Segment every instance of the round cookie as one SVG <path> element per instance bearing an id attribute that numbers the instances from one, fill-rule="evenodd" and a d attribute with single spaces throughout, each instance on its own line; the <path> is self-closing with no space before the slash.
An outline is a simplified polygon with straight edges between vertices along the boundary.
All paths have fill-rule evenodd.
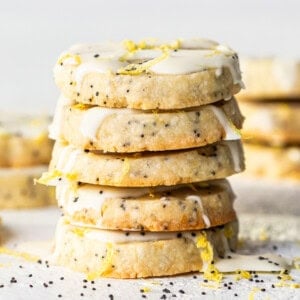
<path id="1" fill-rule="evenodd" d="M 57 196 L 59 206 L 63 209 L 64 215 L 68 216 L 71 222 L 83 226 L 92 227 L 100 229 L 118 230 L 120 229 L 154 231 L 160 231 L 197 230 L 222 225 L 237 219 L 233 206 L 234 195 L 229 184 L 226 180 L 221 180 L 201 184 L 183 185 L 171 187 L 135 188 L 114 188 L 102 186 L 83 184 L 76 189 L 66 184 L 56 186 Z"/>
<path id="2" fill-rule="evenodd" d="M 33 167 L 23 168 L 18 169 L 14 168 L 0 168 L 0 209 L 16 209 L 37 207 L 44 206 L 56 203 L 55 198 L 55 193 L 54 188 L 38 185 L 34 185 L 34 179 L 39 177 L 42 173 L 46 171 L 46 166 L 37 166 Z"/>
<path id="3" fill-rule="evenodd" d="M 244 167 L 243 151 L 240 141 L 227 141 L 203 147 L 189 150 L 151 153 L 119 155 L 115 154 L 103 154 L 99 152 L 78 150 L 72 146 L 67 146 L 57 142 L 54 147 L 53 156 L 50 166 L 50 173 L 46 173 L 40 180 L 41 183 L 51 184 L 52 180 L 64 177 L 69 178 L 72 182 L 76 181 L 93 184 L 102 185 L 130 187 L 135 187 L 166 185 L 174 185 L 184 183 L 190 183 L 223 178 L 242 171 Z"/>
<path id="4" fill-rule="evenodd" d="M 218 272 L 211 263 L 219 256 L 224 256 L 227 251 L 236 249 L 238 227 L 236 221 L 223 226 L 201 231 L 163 232 L 132 232 L 110 231 L 80 227 L 69 224 L 68 219 L 61 219 L 57 227 L 55 244 L 54 259 L 55 263 L 86 274 L 88 279 L 93 279 L 99 277 L 126 278 L 140 278 L 147 277 L 166 276 L 196 271 L 206 271 L 209 267 L 216 272 Z"/>
<path id="5" fill-rule="evenodd" d="M 242 111 L 247 116 L 243 127 L 242 134 L 245 138 L 247 140 L 255 142 L 261 142 L 276 146 L 291 144 L 300 144 L 300 103 L 296 102 L 292 103 L 273 102 L 267 103 L 258 103 L 242 102 L 240 105 Z"/>
<path id="6" fill-rule="evenodd" d="M 263 177 L 272 179 L 289 180 L 300 180 L 300 147 L 278 147 L 278 148 L 259 145 L 248 144 L 244 143 L 244 146 L 246 162 L 247 167 L 244 176 L 259 177 Z"/>
<path id="7" fill-rule="evenodd" d="M 238 99 L 242 99 L 254 101 L 269 100 L 280 100 L 284 99 L 293 100 L 297 100 L 300 96 L 300 61 L 295 59 L 271 58 L 243 58 L 241 61 L 241 67 L 246 88 L 238 95 Z"/>
<path id="8" fill-rule="evenodd" d="M 137 43 L 130 41 L 122 43 L 110 43 L 87 45 L 75 45 L 61 55 L 54 69 L 55 82 L 65 96 L 77 102 L 108 107 L 123 107 L 146 110 L 157 109 L 178 109 L 197 106 L 210 103 L 229 98 L 240 91 L 242 84 L 237 54 L 229 48 L 207 40 L 195 40 L 177 41 L 165 44 L 148 41 Z"/>
<path id="9" fill-rule="evenodd" d="M 51 128 L 59 128 L 58 131 L 50 129 L 50 135 L 58 140 L 64 140 L 80 149 L 98 150 L 121 153 L 125 152 L 158 151 L 182 149 L 198 147 L 213 143 L 223 139 L 231 140 L 241 138 L 236 128 L 240 129 L 243 123 L 243 119 L 236 102 L 233 98 L 231 101 L 223 102 L 213 105 L 202 106 L 189 111 L 156 112 L 125 109 L 112 109 L 79 105 L 70 106 L 58 104 L 62 108 L 57 112 L 59 116 L 55 118 Z M 63 98 L 58 101 L 64 101 Z"/>
<path id="10" fill-rule="evenodd" d="M 27 167 L 35 165 L 48 164 L 51 158 L 51 153 L 53 145 L 52 141 L 48 139 L 48 133 L 47 128 L 50 121 L 49 117 L 43 117 L 2 113 L 0 115 L 0 167 Z"/>

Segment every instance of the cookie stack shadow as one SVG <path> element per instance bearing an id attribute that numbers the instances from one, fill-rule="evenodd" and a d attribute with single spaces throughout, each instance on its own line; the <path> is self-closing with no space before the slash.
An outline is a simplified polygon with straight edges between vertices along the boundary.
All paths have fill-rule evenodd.
<path id="1" fill-rule="evenodd" d="M 239 132 L 242 126 L 243 119 L 233 95 L 240 90 L 241 84 L 237 55 L 228 48 L 206 40 L 194 40 L 162 44 L 136 43 L 129 41 L 120 44 L 78 45 L 63 53 L 54 69 L 55 80 L 62 93 L 58 103 L 50 133 L 56 141 L 48 172 L 39 181 L 56 187 L 57 199 L 64 215 L 58 223 L 55 244 L 54 259 L 56 263 L 87 274 L 90 279 L 100 276 L 120 278 L 133 278 L 171 275 L 201 270 L 212 276 L 218 276 L 214 261 L 225 256 L 227 252 L 235 250 L 238 230 L 236 215 L 233 206 L 234 194 L 225 178 L 244 169 L 243 154 Z"/>
<path id="2" fill-rule="evenodd" d="M 299 182 L 300 178 L 300 69 L 298 60 L 279 58 L 246 58 L 242 60 L 242 68 L 247 89 L 242 92 L 239 96 L 241 110 L 246 117 L 243 132 L 245 154 L 247 166 L 247 170 L 244 175 L 250 177 L 264 178 L 274 180 Z"/>

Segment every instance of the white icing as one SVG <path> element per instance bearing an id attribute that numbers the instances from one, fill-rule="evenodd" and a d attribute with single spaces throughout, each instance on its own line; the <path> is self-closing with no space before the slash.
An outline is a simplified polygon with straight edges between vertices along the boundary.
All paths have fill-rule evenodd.
<path id="1" fill-rule="evenodd" d="M 241 172 L 241 160 L 240 153 L 241 151 L 238 143 L 237 142 L 229 141 L 225 144 L 229 147 L 231 153 L 233 164 L 235 172 Z"/>
<path id="2" fill-rule="evenodd" d="M 93 141 L 95 141 L 97 134 L 97 133 L 105 119 L 106 118 L 115 114 L 128 114 L 133 113 L 136 111 L 129 109 L 123 109 L 109 108 L 95 107 L 90 109 L 89 109 L 84 112 L 84 115 L 80 125 L 80 131 L 84 137 L 88 138 Z"/>
<path id="3" fill-rule="evenodd" d="M 187 196 L 185 199 L 189 201 L 196 201 L 198 204 L 200 208 L 202 213 L 202 217 L 204 222 L 206 226 L 206 228 L 210 227 L 211 223 L 207 215 L 205 214 L 202 202 L 200 196 L 194 195 L 189 195 L 191 196 Z"/>
<path id="4" fill-rule="evenodd" d="M 181 48 L 186 49 L 210 49 L 218 46 L 218 43 L 212 40 L 207 39 L 195 38 L 190 38 L 192 39 L 187 39 L 181 40 L 180 45 L 181 43 Z"/>
<path id="5" fill-rule="evenodd" d="M 74 146 L 68 145 L 70 146 L 65 146 L 62 150 L 59 156 L 59 158 L 56 167 L 57 169 L 65 174 L 71 172 L 73 167 L 74 166 L 77 159 L 77 157 L 82 151 L 73 147 Z"/>
<path id="6" fill-rule="evenodd" d="M 166 201 L 166 197 L 158 195 L 161 193 L 172 191 L 172 197 L 181 198 L 190 201 L 197 201 L 198 204 L 203 214 L 203 218 L 207 228 L 210 227 L 210 220 L 205 214 L 200 196 L 194 195 L 190 195 L 190 189 L 185 185 L 179 185 L 170 187 L 164 186 L 149 188 L 115 188 L 106 186 L 84 185 L 77 188 L 76 191 L 64 183 L 59 183 L 56 188 L 57 194 L 57 198 L 61 206 L 63 206 L 67 214 L 72 215 L 77 211 L 81 211 L 85 209 L 92 209 L 96 211 L 100 211 L 104 202 L 109 199 L 136 199 L 143 196 L 148 196 L 152 199 L 160 199 L 160 201 Z M 224 182 L 224 190 L 229 188 L 224 181 L 218 181 L 217 185 L 222 185 Z M 74 201 L 75 197 L 78 200 Z"/>
<path id="7" fill-rule="evenodd" d="M 60 130 L 62 125 L 63 111 L 63 107 L 65 106 L 74 104 L 75 103 L 71 100 L 67 98 L 62 95 L 60 95 L 59 99 L 58 99 L 55 111 L 54 117 L 51 124 L 50 124 L 48 128 L 49 130 L 49 138 L 50 138 L 55 140 L 60 138 Z"/>
<path id="8" fill-rule="evenodd" d="M 238 64 L 236 64 L 237 59 L 233 58 L 234 52 L 231 53 L 231 55 L 222 53 L 215 53 L 211 50 L 187 50 L 183 49 L 176 52 L 171 52 L 167 58 L 157 63 L 149 69 L 155 73 L 162 74 L 185 74 L 202 71 L 208 69 L 215 68 L 222 71 L 222 68 L 227 67 L 230 71 L 232 75 L 234 83 L 238 85 L 241 81 L 241 78 L 239 69 Z"/>
<path id="9" fill-rule="evenodd" d="M 217 269 L 221 272 L 235 272 L 238 270 L 243 270 L 263 272 L 280 271 L 283 269 L 288 269 L 289 265 L 286 259 L 275 254 L 270 253 L 259 255 L 244 255 L 228 252 L 226 254 L 224 259 L 220 259 L 216 260 L 215 265 Z M 259 259 L 260 256 L 268 259 Z M 269 263 L 268 261 L 272 261 L 274 263 Z M 232 258 L 227 258 L 229 256 Z"/>
<path id="10" fill-rule="evenodd" d="M 149 68 L 152 72 L 160 74 L 185 74 L 195 72 L 199 72 L 210 68 L 214 68 L 218 69 L 217 75 L 221 73 L 224 66 L 230 70 L 234 83 L 243 86 L 239 66 L 238 58 L 235 52 L 225 46 L 220 45 L 213 41 L 201 39 L 193 39 L 191 40 L 182 40 L 179 48 L 175 52 L 171 49 L 167 50 L 168 55 L 162 60 L 157 62 Z M 158 49 L 141 49 L 128 53 L 123 45 L 115 43 L 104 43 L 106 44 L 82 45 L 73 46 L 67 53 L 62 54 L 62 57 L 67 54 L 71 54 L 71 56 L 66 58 L 62 63 L 77 65 L 79 64 L 75 71 L 75 80 L 79 89 L 85 75 L 89 73 L 103 73 L 112 72 L 117 73 L 119 69 L 123 68 L 132 62 L 137 59 L 149 60 L 161 57 L 163 52 Z M 78 55 L 80 58 L 80 63 L 73 58 L 72 55 Z M 162 44 L 153 42 L 152 45 L 158 46 Z M 54 69 L 60 68 L 59 63 Z"/>
<path id="11" fill-rule="evenodd" d="M 100 229 L 96 229 L 89 227 L 82 227 L 75 224 L 73 225 L 67 225 L 63 224 L 64 220 L 62 219 L 60 224 L 58 225 L 56 234 L 59 236 L 66 230 L 70 230 L 78 228 L 84 230 L 84 237 L 88 239 L 96 240 L 100 241 L 104 243 L 119 243 L 140 242 L 144 242 L 162 240 L 167 240 L 179 238 L 177 234 L 180 234 L 180 238 L 184 238 L 189 239 L 196 241 L 197 237 L 203 232 L 203 230 L 195 231 L 179 231 L 153 232 L 147 232 L 127 231 L 105 230 Z"/>
<path id="12" fill-rule="evenodd" d="M 84 137 L 88 138 L 93 141 L 95 141 L 98 131 L 102 124 L 106 118 L 115 114 L 136 114 L 139 112 L 138 110 L 130 109 L 104 108 L 102 107 L 94 107 L 85 111 L 83 118 L 80 125 L 80 131 Z M 211 108 L 226 132 L 225 140 L 233 140 L 240 139 L 240 135 L 231 127 L 235 125 L 230 124 L 227 117 L 222 109 L 213 105 L 208 106 Z"/>
<path id="13" fill-rule="evenodd" d="M 101 186 L 85 185 L 77 188 L 76 193 L 65 184 L 58 184 L 56 189 L 57 193 L 57 197 L 60 204 L 65 210 L 68 214 L 73 215 L 76 211 L 80 211 L 84 209 L 92 209 L 96 211 L 101 211 L 102 206 L 104 202 L 108 199 L 122 199 L 130 198 L 134 199 L 154 193 L 161 193 L 165 191 L 170 191 L 178 188 L 181 186 L 167 187 L 143 188 L 114 188 L 106 186 L 105 187 Z M 74 198 L 78 198 L 78 200 L 74 202 Z"/>
<path id="14" fill-rule="evenodd" d="M 89 62 L 80 64 L 76 70 L 75 75 L 75 82 L 80 85 L 77 85 L 79 89 L 82 82 L 85 75 L 92 73 L 99 73 L 116 72 L 121 68 L 126 66 L 127 64 L 121 62 L 117 60 L 105 59 L 101 59 L 101 62 L 100 60 L 93 62 Z"/>
<path id="15" fill-rule="evenodd" d="M 234 125 L 230 123 L 226 115 L 222 109 L 218 107 L 213 105 L 209 105 L 210 108 L 218 119 L 224 130 L 226 134 L 224 140 L 237 140 L 241 139 L 241 137 L 237 130 L 234 129 L 236 128 L 233 128 Z"/>

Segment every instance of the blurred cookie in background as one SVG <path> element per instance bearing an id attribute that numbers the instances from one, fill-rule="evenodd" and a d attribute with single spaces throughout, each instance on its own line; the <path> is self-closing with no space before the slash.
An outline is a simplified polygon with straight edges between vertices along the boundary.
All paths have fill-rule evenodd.
<path id="1" fill-rule="evenodd" d="M 55 199 L 53 190 L 34 185 L 34 178 L 38 178 L 45 170 L 51 158 L 51 154 L 53 143 L 48 137 L 49 116 L 40 116 L 24 115 L 13 113 L 0 112 L 0 208 L 3 209 L 25 208 L 36 207 L 53 204 Z"/>
<path id="2" fill-rule="evenodd" d="M 236 207 L 239 212 L 274 213 L 300 215 L 300 209 L 298 203 L 300 191 L 300 61 L 275 58 L 247 58 L 241 60 L 241 67 L 246 88 L 237 97 L 240 105 L 241 111 L 245 118 L 244 126 L 242 132 L 244 143 L 246 170 L 243 174 L 232 179 L 232 183 L 239 199 L 236 203 Z"/>
<path id="3" fill-rule="evenodd" d="M 265 100 L 271 100 L 269 101 L 278 100 L 280 101 L 285 100 L 293 100 L 297 101 L 300 97 L 300 59 L 271 57 L 267 58 L 247 58 L 245 57 L 240 59 L 241 68 L 246 89 L 242 90 L 237 97 L 242 100 L 258 101 Z"/>

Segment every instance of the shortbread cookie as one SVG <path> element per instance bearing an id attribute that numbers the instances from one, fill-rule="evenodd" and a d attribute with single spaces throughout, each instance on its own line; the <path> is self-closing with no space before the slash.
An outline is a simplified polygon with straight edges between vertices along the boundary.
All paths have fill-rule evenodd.
<path id="1" fill-rule="evenodd" d="M 124 107 L 147 110 L 152 109 L 178 109 L 197 106 L 231 98 L 231 96 L 239 92 L 242 85 L 237 54 L 229 48 L 211 41 L 199 39 L 195 40 L 177 41 L 165 44 L 149 42 L 135 43 L 127 40 L 123 43 L 114 43 L 79 45 L 74 46 L 61 55 L 54 69 L 55 82 L 65 96 L 77 102 L 108 107 Z"/>
<path id="2" fill-rule="evenodd" d="M 259 101 L 263 99 L 267 100 L 284 99 L 295 100 L 300 97 L 300 61 L 295 59 L 273 58 L 245 58 L 241 60 L 241 67 L 246 88 L 238 95 L 239 99 L 247 99 L 255 101 Z"/>
<path id="3" fill-rule="evenodd" d="M 53 143 L 52 141 L 48 139 L 48 133 L 47 128 L 50 121 L 49 117 L 42 117 L 23 115 L 0 113 L 0 167 L 24 167 L 43 164 L 48 164 L 50 160 Z"/>
<path id="4" fill-rule="evenodd" d="M 35 166 L 37 167 L 19 168 L 4 168 L 0 169 L 0 209 L 18 209 L 25 208 L 38 207 L 53 204 L 55 204 L 55 197 L 54 188 L 38 185 L 34 185 L 34 179 L 37 178 L 47 169 L 46 166 Z"/>
<path id="5" fill-rule="evenodd" d="M 279 179 L 300 180 L 300 147 L 272 147 L 256 145 L 248 144 L 244 144 L 246 163 L 247 167 L 244 176 L 264 177 L 272 179 Z"/>
<path id="6" fill-rule="evenodd" d="M 165 276 L 196 271 L 204 271 L 209 270 L 217 273 L 217 270 L 212 263 L 213 260 L 217 260 L 219 256 L 224 256 L 229 249 L 235 250 L 236 246 L 238 226 L 236 221 L 221 227 L 216 227 L 210 230 L 170 232 L 133 232 L 109 231 L 76 226 L 69 224 L 68 219 L 61 219 L 57 227 L 56 236 L 54 258 L 56 264 L 68 267 L 76 271 L 83 272 L 87 275 L 88 279 L 100 277 L 127 278 L 137 278 L 146 277 Z"/>
<path id="7" fill-rule="evenodd" d="M 242 112 L 247 116 L 245 122 L 242 133 L 246 140 L 253 142 L 261 142 L 273 145 L 300 144 L 300 103 L 284 103 L 280 102 L 276 103 L 272 102 L 268 103 L 258 103 L 242 102 L 240 105 Z"/>
<path id="8" fill-rule="evenodd" d="M 56 139 L 65 141 L 81 149 L 100 150 L 107 152 L 115 152 L 120 153 L 125 152 L 158 151 L 190 148 L 203 146 L 224 139 L 230 140 L 241 138 L 236 128 L 240 129 L 242 125 L 243 119 L 236 102 L 233 98 L 233 100 L 221 103 L 218 105 L 206 105 L 190 111 L 156 112 L 145 112 L 136 110 L 124 109 L 112 109 L 96 107 L 82 106 L 63 106 L 61 115 L 60 122 L 56 119 L 53 121 L 61 123 L 50 126 L 61 129 Z M 51 131 L 52 138 L 56 134 Z"/>
<path id="9" fill-rule="evenodd" d="M 155 231 L 170 231 L 202 229 L 222 225 L 236 219 L 236 215 L 233 209 L 233 202 L 234 196 L 229 184 L 225 179 L 220 181 L 205 183 L 198 183 L 190 185 L 181 185 L 170 187 L 136 188 L 113 188 L 105 186 L 101 186 L 82 184 L 76 189 L 66 184 L 59 184 L 56 188 L 59 206 L 63 209 L 64 215 L 68 216 L 72 222 L 83 226 L 94 227 L 100 229 L 106 229 L 117 230 L 119 229 Z"/>
<path id="10" fill-rule="evenodd" d="M 57 142 L 54 147 L 53 158 L 50 164 L 50 173 L 44 174 L 40 181 L 42 183 L 51 184 L 52 179 L 63 177 L 69 178 L 70 180 L 93 184 L 114 186 L 135 187 L 182 184 L 224 178 L 238 172 L 244 169 L 243 153 L 240 141 L 227 141 L 199 148 L 182 151 L 175 151 L 126 155 L 103 154 L 99 152 L 91 151 L 90 152 L 77 149 L 72 146 L 65 146 Z"/>

